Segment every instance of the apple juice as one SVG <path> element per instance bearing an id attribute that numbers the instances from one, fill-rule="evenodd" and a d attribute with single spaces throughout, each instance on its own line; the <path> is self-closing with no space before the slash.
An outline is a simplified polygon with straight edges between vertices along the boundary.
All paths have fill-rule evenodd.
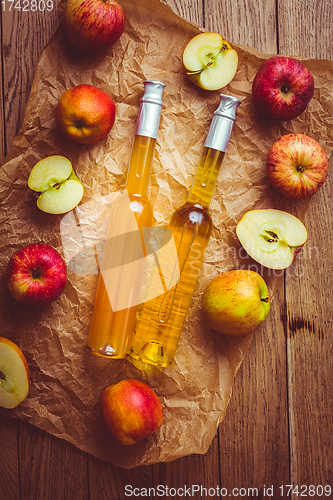
<path id="1" fill-rule="evenodd" d="M 178 209 L 172 216 L 169 228 L 174 238 L 177 250 L 179 274 L 179 280 L 175 286 L 162 295 L 145 303 L 140 318 L 133 340 L 131 348 L 131 356 L 143 362 L 162 367 L 168 366 L 172 362 L 181 332 L 203 261 L 205 251 L 210 239 L 212 228 L 212 223 L 209 211 L 209 205 L 231 133 L 232 127 L 235 120 L 235 112 L 240 101 L 233 97 L 221 95 L 219 107 L 215 112 L 205 145 L 188 198 L 186 203 Z"/>
<path id="2" fill-rule="evenodd" d="M 139 261 L 146 256 L 145 242 L 143 228 L 150 228 L 152 224 L 153 214 L 151 206 L 147 196 L 151 166 L 153 159 L 162 106 L 161 96 L 164 86 L 161 82 L 145 82 L 145 94 L 141 101 L 140 111 L 133 146 L 126 184 L 126 189 L 112 204 L 97 289 L 88 342 L 88 348 L 95 354 L 116 359 L 120 359 L 126 357 L 130 350 L 131 342 L 136 320 L 136 315 L 139 302 L 137 298 L 139 295 L 143 271 Z"/>

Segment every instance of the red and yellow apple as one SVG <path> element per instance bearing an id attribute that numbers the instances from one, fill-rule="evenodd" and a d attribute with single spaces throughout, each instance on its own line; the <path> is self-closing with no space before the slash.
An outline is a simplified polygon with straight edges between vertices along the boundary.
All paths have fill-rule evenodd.
<path id="1" fill-rule="evenodd" d="M 29 245 L 15 252 L 10 259 L 6 269 L 5 277 L 6 285 L 10 293 L 18 302 L 29 305 L 40 306 L 47 304 L 57 299 L 64 291 L 67 279 L 67 271 L 65 262 L 58 252 L 52 246 L 42 243 L 38 243 Z"/>
<path id="2" fill-rule="evenodd" d="M 183 65 L 187 75 L 190 80 L 201 88 L 207 90 L 218 90 L 227 85 L 234 77 L 237 70 L 238 62 L 238 54 L 219 33 L 205 32 L 197 35 L 190 40 L 183 51 Z"/>
<path id="3" fill-rule="evenodd" d="M 298 60 L 290 57 L 279 56 L 275 56 L 268 59 L 262 64 L 253 81 L 252 88 L 252 94 L 254 103 L 256 107 L 260 112 L 269 117 L 278 120 L 291 120 L 297 117 L 305 110 L 313 96 L 314 92 L 314 80 L 310 71 Z"/>
<path id="4" fill-rule="evenodd" d="M 0 406 L 8 409 L 12 409 L 18 406 L 27 396 L 29 391 L 30 383 L 29 368 L 25 356 L 17 345 L 9 339 L 0 336 Z"/>
<path id="5" fill-rule="evenodd" d="M 287 212 L 274 209 L 258 209 L 247 212 L 238 223 L 236 227 L 236 233 L 240 242 L 248 254 L 256 261 L 267 268 L 274 269 L 285 269 L 292 263 L 295 257 L 307 239 L 307 231 L 304 225 L 298 218 Z"/>
<path id="6" fill-rule="evenodd" d="M 126 18 L 124 11 L 120 4 L 114 0 L 68 0 L 65 7 L 65 28 L 68 39 L 75 47 L 89 54 L 98 54 L 103 52 L 110 48 L 120 37 L 124 31 Z"/>
<path id="7" fill-rule="evenodd" d="M 54 155 L 43 159 L 36 163 L 29 174 L 28 183 L 29 188 L 38 193 L 37 204 L 38 208 L 46 213 L 57 214 L 65 213 L 73 209 L 82 199 L 84 192 L 82 184 L 79 180 L 74 171 L 71 162 L 65 157 Z"/>
<path id="8" fill-rule="evenodd" d="M 100 89 L 88 84 L 81 84 L 66 90 L 59 99 L 55 112 L 55 116 L 57 125 L 62 134 L 68 139 L 79 144 L 94 144 L 104 139 L 109 133 L 114 125 L 115 117 L 115 103 L 109 95 Z"/>
<path id="9" fill-rule="evenodd" d="M 263 278 L 257 273 L 251 270 L 233 270 L 224 273 L 216 277 L 210 282 L 203 295 L 202 302 L 204 316 L 209 326 L 220 333 L 228 335 L 243 335 L 252 333 L 265 321 L 270 309 L 270 300 L 267 287 Z"/>
<path id="10" fill-rule="evenodd" d="M 141 381 L 133 379 L 126 379 L 105 388 L 100 399 L 100 406 L 102 418 L 108 432 L 115 440 L 124 445 L 132 445 L 152 434 L 161 426 L 164 418 L 162 405 L 158 397 L 151 387 Z"/>
<path id="11" fill-rule="evenodd" d="M 273 187 L 277 189 L 280 193 L 290 198 L 304 198 L 311 197 L 323 184 L 327 176 L 329 167 L 329 162 L 325 152 L 319 143 L 314 139 L 303 134 L 295 133 L 285 135 L 281 137 L 273 144 L 268 153 L 266 161 L 266 171 L 268 180 Z"/>

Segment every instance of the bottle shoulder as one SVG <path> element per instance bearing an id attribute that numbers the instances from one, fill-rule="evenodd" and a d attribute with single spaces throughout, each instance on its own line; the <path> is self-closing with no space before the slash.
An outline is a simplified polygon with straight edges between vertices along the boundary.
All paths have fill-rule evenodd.
<path id="1" fill-rule="evenodd" d="M 173 215 L 170 223 L 170 227 L 174 226 L 178 226 L 180 224 L 184 224 L 188 221 L 195 223 L 201 228 L 206 228 L 211 230 L 212 226 L 212 220 L 208 210 L 199 204 L 186 203 L 175 211 Z"/>

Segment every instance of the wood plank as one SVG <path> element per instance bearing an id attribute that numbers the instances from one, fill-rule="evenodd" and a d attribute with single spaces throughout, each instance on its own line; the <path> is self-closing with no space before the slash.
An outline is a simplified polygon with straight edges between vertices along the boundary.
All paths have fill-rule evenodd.
<path id="1" fill-rule="evenodd" d="M 233 488 L 256 488 L 259 498 L 265 498 L 265 488 L 272 487 L 276 493 L 280 484 L 288 484 L 289 478 L 288 410 L 287 384 L 286 377 L 286 353 L 283 323 L 284 283 L 281 279 L 267 320 L 262 328 L 255 333 L 254 338 L 247 355 L 236 377 L 233 393 L 227 412 L 227 416 L 220 426 L 221 483 L 230 493 Z"/>
<path id="2" fill-rule="evenodd" d="M 100 500 L 119 499 L 126 498 L 125 492 L 130 493 L 137 487 L 140 491 L 144 488 L 148 488 L 153 486 L 151 470 L 151 466 L 145 466 L 134 468 L 129 470 L 120 468 L 91 456 L 89 456 L 89 500 Z"/>
<path id="3" fill-rule="evenodd" d="M 3 37 L 2 41 L 3 53 L 3 92 L 6 134 L 6 154 L 22 124 L 26 102 L 30 92 L 36 66 L 41 52 L 58 25 L 59 10 L 56 0 L 54 0 L 54 9 L 50 12 L 31 11 L 23 12 L 13 8 L 9 11 L 11 3 L 5 0 L 2 15 L 2 27 Z"/>
<path id="4" fill-rule="evenodd" d="M 276 0 L 262 0 L 258 1 L 248 0 L 217 0 L 213 2 L 209 0 L 204 0 L 205 26 L 208 30 L 219 32 L 227 41 L 239 44 L 250 46 L 267 53 L 276 53 L 277 47 L 276 16 Z"/>
<path id="5" fill-rule="evenodd" d="M 203 0 L 163 0 L 165 4 L 166 4 L 178 15 L 191 22 L 196 24 L 203 27 L 205 22 L 204 15 Z"/>
<path id="6" fill-rule="evenodd" d="M 183 496 L 189 496 L 196 500 L 200 500 L 206 497 L 218 498 L 218 493 L 215 487 L 220 484 L 219 458 L 218 437 L 216 436 L 206 454 L 202 455 L 193 455 L 179 459 L 173 462 L 156 464 L 152 467 L 153 473 L 153 483 L 155 487 L 162 485 L 166 494 L 165 498 L 172 496 L 177 493 L 176 498 L 180 498 Z M 186 487 L 191 489 L 189 491 L 184 488 Z M 214 496 L 214 488 L 217 496 Z"/>
<path id="7" fill-rule="evenodd" d="M 0 492 L 5 492 L 6 496 L 6 500 L 20 500 L 19 470 L 18 451 L 17 434 L 18 422 L 11 418 L 6 416 L 0 415 L 0 441 L 1 445 L 0 450 Z"/>
<path id="8" fill-rule="evenodd" d="M 87 454 L 80 451 L 71 444 L 32 426 L 26 422 L 23 422 L 20 429 L 19 443 L 20 485 L 21 498 L 25 500 L 57 500 L 61 499 L 80 500 L 89 500 L 88 481 L 88 471 Z"/>
<path id="9" fill-rule="evenodd" d="M 293 484 L 318 485 L 332 484 L 333 474 L 331 464 L 331 457 L 333 448 L 332 431 L 333 399 L 331 381 L 333 377 L 332 344 L 331 338 L 332 324 L 332 305 L 331 292 L 333 288 L 333 277 L 331 272 L 333 259 L 333 253 L 329 232 L 333 224 L 331 205 L 332 200 L 333 178 L 331 171 L 324 185 L 312 200 L 305 221 L 309 235 L 299 270 L 298 276 L 294 273 L 287 277 L 286 288 L 288 343 L 288 377 L 290 412 L 291 480 Z M 282 53 L 307 57 L 333 59 L 332 30 L 333 26 L 332 11 L 332 2 L 306 2 L 289 0 L 278 4 L 279 20 L 279 46 Z"/>

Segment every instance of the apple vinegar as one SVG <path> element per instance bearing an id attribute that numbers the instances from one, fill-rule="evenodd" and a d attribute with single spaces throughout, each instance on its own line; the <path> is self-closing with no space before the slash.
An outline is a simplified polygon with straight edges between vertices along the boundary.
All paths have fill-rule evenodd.
<path id="1" fill-rule="evenodd" d="M 209 205 L 231 133 L 232 127 L 235 120 L 235 113 L 240 101 L 234 97 L 221 95 L 219 107 L 215 112 L 202 154 L 187 201 L 183 206 L 176 210 L 171 219 L 169 227 L 176 245 L 179 270 L 179 280 L 172 288 L 163 294 L 145 303 L 139 321 L 133 340 L 131 348 L 131 356 L 143 362 L 162 367 L 168 366 L 172 362 L 177 346 L 179 338 L 193 294 L 203 261 L 206 248 L 210 239 L 212 228 L 212 223 L 209 211 Z"/>
<path id="2" fill-rule="evenodd" d="M 153 159 L 162 106 L 161 96 L 164 88 L 164 83 L 147 81 L 145 85 L 145 94 L 142 98 L 125 189 L 124 193 L 112 204 L 98 282 L 88 342 L 88 347 L 94 354 L 115 359 L 125 358 L 129 353 L 136 320 L 136 315 L 139 301 L 134 299 L 139 295 L 142 278 L 142 271 L 140 266 L 135 264 L 146 256 L 143 228 L 151 228 L 153 216 L 152 208 L 147 197 L 151 166 Z"/>

